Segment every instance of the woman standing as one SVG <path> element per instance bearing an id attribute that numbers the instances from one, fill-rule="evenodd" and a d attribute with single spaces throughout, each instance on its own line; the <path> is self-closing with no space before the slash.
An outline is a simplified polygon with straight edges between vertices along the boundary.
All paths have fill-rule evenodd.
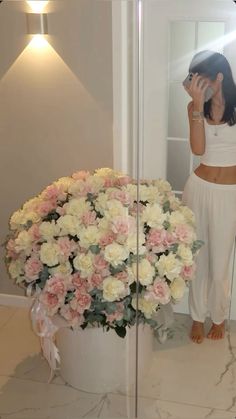
<path id="1" fill-rule="evenodd" d="M 204 324 L 207 314 L 211 317 L 212 325 L 206 337 L 216 340 L 224 337 L 225 329 L 225 320 L 228 316 L 230 297 L 230 279 L 229 264 L 236 233 L 236 88 L 229 63 L 222 54 L 210 51 L 202 51 L 195 55 L 190 65 L 189 72 L 193 75 L 189 87 L 184 87 L 192 98 L 188 106 L 188 112 L 190 131 L 190 143 L 193 154 L 201 156 L 201 163 L 190 176 L 185 186 L 183 194 L 183 202 L 191 208 L 196 215 L 197 232 L 198 238 L 204 241 L 204 245 L 198 255 L 196 277 L 191 284 L 189 296 L 189 302 L 190 314 L 193 321 L 190 336 L 194 342 L 201 343 L 205 337 Z M 211 98 L 205 96 L 210 92 Z"/>

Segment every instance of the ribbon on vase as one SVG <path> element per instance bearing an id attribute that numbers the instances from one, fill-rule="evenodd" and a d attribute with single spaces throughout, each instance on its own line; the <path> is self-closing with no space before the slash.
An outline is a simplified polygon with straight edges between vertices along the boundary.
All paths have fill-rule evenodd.
<path id="1" fill-rule="evenodd" d="M 58 349 L 54 342 L 56 332 L 60 328 L 56 325 L 55 325 L 48 315 L 44 307 L 37 296 L 34 302 L 31 309 L 31 314 L 32 326 L 35 333 L 40 337 L 40 341 L 43 354 L 48 363 L 50 367 L 50 376 L 48 382 L 50 383 L 52 379 L 57 368 L 57 363 L 60 363 L 60 358 Z"/>

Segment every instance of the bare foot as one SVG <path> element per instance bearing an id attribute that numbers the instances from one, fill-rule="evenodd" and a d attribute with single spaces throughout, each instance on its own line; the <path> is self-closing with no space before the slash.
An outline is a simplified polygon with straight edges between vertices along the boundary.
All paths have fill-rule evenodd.
<path id="1" fill-rule="evenodd" d="M 204 339 L 204 326 L 202 322 L 194 321 L 193 322 L 190 334 L 190 338 L 191 338 L 193 342 L 200 344 Z"/>
<path id="2" fill-rule="evenodd" d="M 207 335 L 208 338 L 214 340 L 218 340 L 224 338 L 225 332 L 225 324 L 223 321 L 222 323 L 218 325 L 213 323 L 211 328 L 208 334 Z"/>

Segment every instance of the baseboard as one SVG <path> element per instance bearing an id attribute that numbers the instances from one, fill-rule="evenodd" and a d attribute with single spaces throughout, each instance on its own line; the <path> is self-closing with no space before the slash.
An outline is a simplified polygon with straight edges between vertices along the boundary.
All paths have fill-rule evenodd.
<path id="1" fill-rule="evenodd" d="M 15 295 L 7 294 L 0 293 L 0 307 L 1 305 L 3 306 L 24 307 L 28 308 L 30 307 L 32 303 L 32 299 L 28 297 Z"/>

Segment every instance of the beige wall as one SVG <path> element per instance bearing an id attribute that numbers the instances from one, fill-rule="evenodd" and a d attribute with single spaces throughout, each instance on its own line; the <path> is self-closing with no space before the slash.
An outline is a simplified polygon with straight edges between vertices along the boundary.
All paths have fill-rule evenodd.
<path id="1" fill-rule="evenodd" d="M 0 241 L 2 242 L 8 231 L 7 224 L 10 214 L 19 207 L 27 199 L 40 192 L 42 188 L 59 177 L 67 175 L 78 169 L 92 169 L 113 164 L 112 125 L 112 25 L 111 2 L 107 1 L 81 0 L 56 0 L 49 2 L 48 10 L 49 36 L 49 45 L 41 49 L 32 48 L 29 44 L 29 36 L 25 35 L 26 28 L 24 11 L 29 10 L 26 1 L 11 1 L 0 4 L 0 180 L 1 212 L 0 221 Z M 4 267 L 2 250 L 1 249 L 0 292 L 17 294 L 21 292 L 8 278 Z"/>

